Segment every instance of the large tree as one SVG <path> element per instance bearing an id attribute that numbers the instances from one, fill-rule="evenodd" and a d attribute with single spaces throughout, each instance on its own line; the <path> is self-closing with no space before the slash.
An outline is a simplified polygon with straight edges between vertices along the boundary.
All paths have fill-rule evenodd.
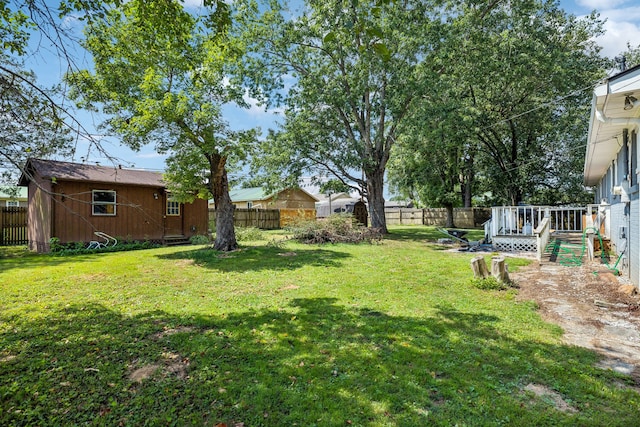
<path id="1" fill-rule="evenodd" d="M 15 185 L 16 178 L 28 157 L 70 156 L 74 151 L 75 145 L 72 133 L 76 133 L 75 140 L 81 138 L 101 150 L 99 141 L 93 140 L 89 134 L 75 118 L 74 112 L 65 105 L 63 91 L 58 88 L 46 88 L 39 83 L 36 76 L 24 62 L 30 58 L 38 55 L 38 49 L 45 46 L 51 56 L 57 56 L 63 66 L 74 67 L 73 57 L 70 53 L 74 40 L 62 23 L 64 18 L 73 12 L 82 19 L 90 20 L 93 15 L 101 12 L 106 4 L 118 2 L 72 1 L 56 3 L 39 0 L 18 3 L 0 0 L 0 185 Z"/>
<path id="2" fill-rule="evenodd" d="M 522 201 L 552 203 L 579 201 L 582 197 L 580 162 L 586 125 L 584 120 L 592 86 L 603 74 L 605 61 L 598 56 L 598 49 L 593 40 L 602 28 L 596 16 L 590 16 L 579 19 L 568 15 L 558 7 L 557 2 L 546 0 L 517 0 L 488 3 L 474 0 L 457 2 L 451 21 L 451 29 L 445 48 L 440 50 L 443 73 L 435 84 L 438 95 L 424 98 L 424 104 L 415 112 L 420 120 L 408 132 L 412 137 L 401 140 L 410 147 L 399 151 L 409 157 L 410 162 L 422 157 L 421 167 L 440 174 L 424 173 L 401 179 L 396 174 L 408 169 L 394 168 L 396 182 L 412 182 L 435 200 L 449 200 L 456 181 L 464 191 L 465 205 L 469 200 L 469 189 L 474 186 L 496 203 L 517 204 Z M 458 167 L 451 165 L 446 175 L 443 166 L 456 158 Z M 442 149 L 433 149 L 438 139 L 448 142 Z M 455 152 L 455 144 L 459 147 L 457 157 L 445 155 Z M 432 131 L 445 128 L 442 136 Z M 450 185 L 441 186 L 445 175 Z"/>
<path id="3" fill-rule="evenodd" d="M 107 130 L 121 136 L 124 143 L 135 149 L 147 143 L 155 143 L 159 151 L 170 153 L 170 178 L 174 179 L 173 192 L 184 197 L 206 196 L 201 187 L 205 183 L 216 204 L 216 230 L 215 249 L 225 251 L 237 249 L 237 243 L 233 223 L 233 209 L 228 190 L 227 162 L 231 158 L 244 155 L 255 131 L 232 132 L 222 116 L 222 106 L 227 103 L 243 104 L 244 91 L 228 78 L 227 72 L 238 58 L 239 52 L 226 36 L 229 20 L 229 10 L 223 2 L 204 2 L 212 6 L 212 12 L 199 18 L 187 12 L 178 0 L 132 0 L 107 12 L 103 19 L 96 20 L 87 27 L 84 45 L 94 58 L 94 69 L 69 74 L 68 80 L 74 88 L 73 95 L 81 107 L 100 109 L 110 117 L 103 124 Z M 190 176 L 192 180 L 179 180 L 181 176 Z"/>
<path id="4" fill-rule="evenodd" d="M 437 15 L 437 1 L 411 0 L 400 2 L 385 0 L 350 1 L 344 0 L 307 0 L 299 16 L 291 16 L 289 10 L 274 0 L 259 19 L 247 20 L 246 39 L 257 54 L 253 74 L 256 85 L 277 97 L 280 93 L 274 87 L 274 82 L 293 86 L 284 94 L 285 118 L 280 133 L 267 138 L 265 152 L 261 157 L 262 165 L 269 165 L 284 177 L 305 174 L 324 174 L 355 185 L 368 200 L 372 226 L 387 232 L 384 210 L 384 177 L 392 147 L 399 136 L 399 129 L 411 110 L 429 88 L 429 84 L 439 70 L 430 60 L 444 37 L 445 22 Z"/>
<path id="5" fill-rule="evenodd" d="M 554 0 L 515 0 L 497 6 L 486 13 L 484 7 L 472 0 L 460 3 L 463 9 L 457 23 L 458 35 L 448 57 L 452 66 L 448 76 L 457 88 L 461 107 L 469 120 L 469 139 L 476 142 L 479 155 L 476 160 L 485 189 L 503 203 L 516 204 L 546 192 L 574 191 L 579 170 L 565 168 L 571 164 L 570 159 L 581 156 L 586 125 L 585 118 L 593 85 L 604 73 L 604 60 L 598 55 L 599 49 L 593 40 L 601 31 L 601 23 L 595 15 L 579 19 L 564 12 Z M 482 14 L 482 20 L 475 19 L 478 14 Z"/>

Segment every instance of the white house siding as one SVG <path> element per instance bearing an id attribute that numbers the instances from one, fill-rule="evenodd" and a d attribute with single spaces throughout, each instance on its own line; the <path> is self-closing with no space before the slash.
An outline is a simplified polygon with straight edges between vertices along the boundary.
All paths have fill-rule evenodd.
<path id="1" fill-rule="evenodd" d="M 627 244 L 626 239 L 628 236 L 628 229 L 625 234 L 621 233 L 621 227 L 628 228 L 628 219 L 625 214 L 625 203 L 616 203 L 611 206 L 610 214 L 611 218 L 611 234 L 610 239 L 613 252 L 609 262 L 611 267 L 613 267 L 619 256 L 622 251 L 625 250 Z M 628 274 L 628 271 L 624 273 L 622 267 L 627 265 L 621 260 L 617 267 L 624 275 Z M 616 196 L 616 200 L 620 197 Z"/>
<path id="2" fill-rule="evenodd" d="M 636 191 L 635 197 L 630 204 L 630 216 L 628 261 L 629 259 L 633 262 L 626 262 L 629 267 L 629 277 L 634 284 L 640 284 L 640 263 L 636 261 L 640 260 L 640 233 L 638 232 L 640 229 L 640 201 L 638 198 L 638 194 Z"/>

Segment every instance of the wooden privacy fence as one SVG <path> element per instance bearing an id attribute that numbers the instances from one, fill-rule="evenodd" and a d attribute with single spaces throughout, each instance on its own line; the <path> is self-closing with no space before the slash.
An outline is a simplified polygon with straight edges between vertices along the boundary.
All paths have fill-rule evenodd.
<path id="1" fill-rule="evenodd" d="M 296 221 L 302 219 L 316 219 L 316 211 L 312 209 L 248 209 L 236 208 L 234 212 L 234 226 L 239 227 L 254 227 L 262 229 L 279 229 L 291 224 Z M 215 230 L 215 209 L 209 209 L 209 221 L 211 230 Z"/>
<path id="2" fill-rule="evenodd" d="M 27 208 L 23 207 L 2 207 L 0 211 L 0 246 L 22 245 L 28 243 L 27 228 Z"/>
<path id="3" fill-rule="evenodd" d="M 280 211 L 277 209 L 246 209 L 236 208 L 234 211 L 234 227 L 254 227 L 262 229 L 276 229 L 280 228 Z M 215 209 L 209 209 L 209 221 L 211 230 L 215 232 L 215 221 L 216 213 Z"/>
<path id="4" fill-rule="evenodd" d="M 445 208 L 427 208 L 423 209 L 401 208 L 387 208 L 385 211 L 386 220 L 388 225 L 417 225 L 440 226 L 445 226 L 447 213 Z M 480 226 L 491 217 L 491 209 L 487 208 L 454 208 L 454 223 L 456 227 L 463 228 L 475 228 Z"/>
<path id="5" fill-rule="evenodd" d="M 285 227 L 300 219 L 316 219 L 316 213 L 315 209 L 248 209 L 236 208 L 234 214 L 234 226 L 239 227 L 254 227 L 262 229 L 277 229 Z M 434 208 L 422 209 L 400 208 L 389 208 L 385 210 L 387 225 L 421 225 L 444 226 L 446 222 L 446 209 Z M 482 225 L 491 215 L 491 209 L 485 208 L 454 208 L 454 222 L 456 227 L 465 228 L 476 228 Z M 209 221 L 211 230 L 215 230 L 215 209 L 209 209 Z"/>

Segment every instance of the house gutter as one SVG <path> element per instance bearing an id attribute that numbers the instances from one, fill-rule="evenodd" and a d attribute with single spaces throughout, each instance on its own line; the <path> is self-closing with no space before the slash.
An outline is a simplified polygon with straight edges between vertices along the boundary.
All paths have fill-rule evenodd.
<path id="1" fill-rule="evenodd" d="M 602 123 L 612 125 L 620 125 L 629 127 L 631 129 L 640 129 L 640 118 L 634 118 L 630 117 L 624 118 L 610 118 L 606 117 L 604 113 L 598 108 L 596 108 L 595 115 L 597 120 Z"/>

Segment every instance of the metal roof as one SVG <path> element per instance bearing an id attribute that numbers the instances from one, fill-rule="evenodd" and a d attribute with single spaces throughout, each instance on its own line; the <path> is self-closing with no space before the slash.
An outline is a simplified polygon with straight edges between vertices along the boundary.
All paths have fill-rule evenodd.
<path id="1" fill-rule="evenodd" d="M 231 190 L 229 193 L 231 199 L 233 203 L 240 202 L 245 202 L 264 201 L 281 193 L 287 189 L 269 193 L 264 188 L 260 187 L 251 187 L 253 188 L 237 189 Z M 318 201 L 318 198 L 301 188 L 296 188 L 296 190 L 300 191 L 308 196 L 314 201 Z"/>
<path id="2" fill-rule="evenodd" d="M 584 168 L 584 183 L 589 186 L 596 185 L 606 173 L 611 163 L 615 159 L 622 144 L 622 134 L 624 129 L 638 129 L 640 117 L 640 107 L 635 107 L 629 110 L 624 110 L 626 95 L 631 95 L 640 100 L 640 65 L 608 78 L 608 80 L 595 88 L 593 96 Z"/>
<path id="3" fill-rule="evenodd" d="M 273 195 L 272 193 L 267 193 L 263 188 L 259 187 L 251 187 L 253 188 L 235 189 L 229 192 L 230 199 L 234 202 L 254 201 L 258 201 L 267 199 Z"/>
<path id="4" fill-rule="evenodd" d="M 162 173 L 150 171 L 113 167 L 38 159 L 29 159 L 25 167 L 26 174 L 22 174 L 19 181 L 19 186 L 26 186 L 31 178 L 29 175 L 38 175 L 44 178 L 49 179 L 72 181 L 85 181 L 114 184 L 123 184 L 154 187 L 165 187 L 165 183 L 162 179 Z"/>

